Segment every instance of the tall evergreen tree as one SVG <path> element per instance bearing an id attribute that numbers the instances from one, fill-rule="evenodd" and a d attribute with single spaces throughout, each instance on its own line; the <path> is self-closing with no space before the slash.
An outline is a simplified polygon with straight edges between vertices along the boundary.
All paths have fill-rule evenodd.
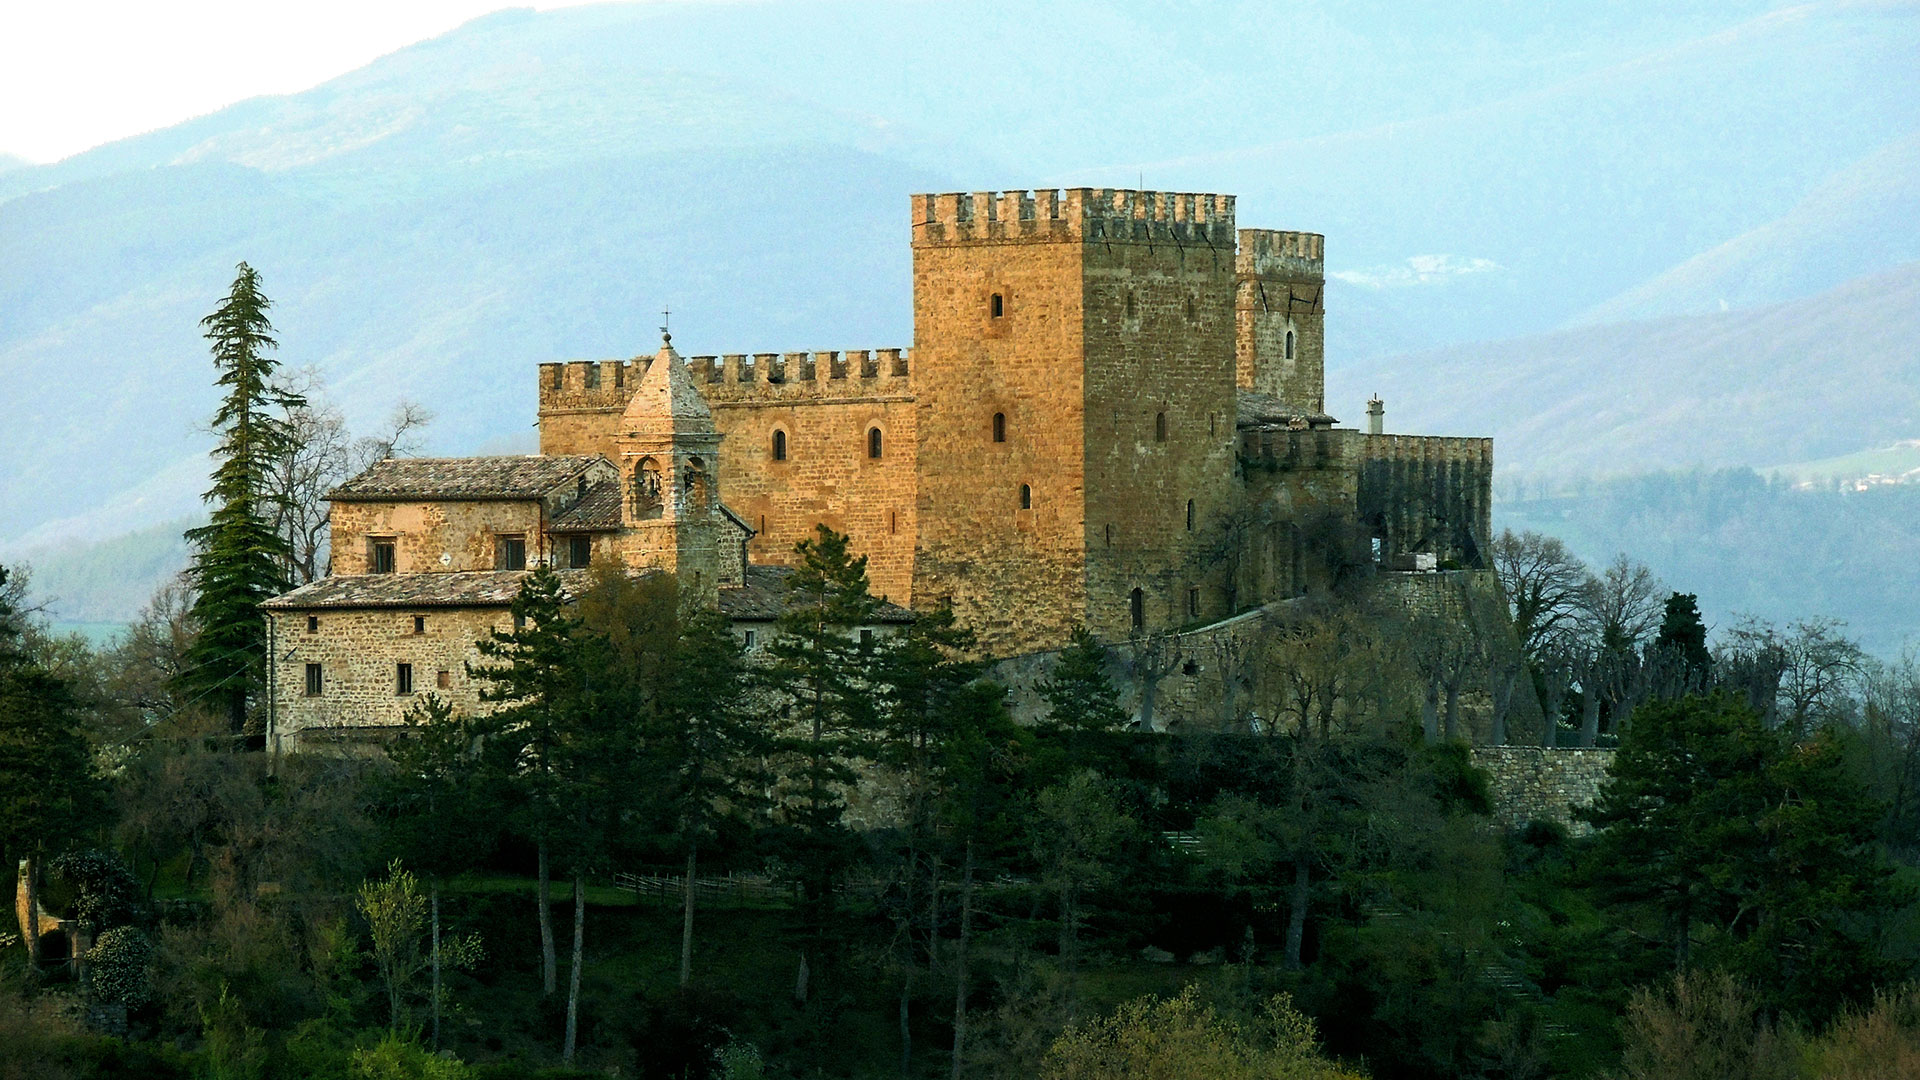
<path id="1" fill-rule="evenodd" d="M 1064 741 L 1067 759 L 1065 772 L 1093 764 L 1088 755 L 1097 736 L 1122 730 L 1129 717 L 1120 704 L 1119 694 L 1109 675 L 1107 651 L 1083 625 L 1074 625 L 1068 646 L 1060 652 L 1052 672 L 1036 688 L 1049 705 L 1045 730 Z"/>
<path id="2" fill-rule="evenodd" d="M 787 703 L 791 723 L 782 740 L 783 790 L 779 808 L 787 855 L 800 872 L 805 917 L 814 936 L 824 933 L 839 872 L 851 855 L 851 838 L 843 821 L 846 792 L 858 778 L 851 763 L 870 756 L 879 719 L 876 655 L 871 643 L 863 641 L 859 629 L 872 623 L 880 602 L 869 594 L 865 556 L 852 557 L 848 537 L 821 524 L 815 536 L 795 546 L 801 562 L 787 582 L 786 606 L 778 620 L 765 674 L 770 692 Z"/>
<path id="3" fill-rule="evenodd" d="M 274 529 L 273 477 L 276 466 L 294 446 L 285 411 L 305 404 L 304 399 L 279 387 L 273 377 L 278 364 L 269 354 L 277 345 L 257 272 L 243 261 L 227 297 L 202 323 L 225 396 L 211 423 L 219 438 L 212 486 L 203 497 L 212 507 L 209 523 L 185 533 L 196 552 L 189 572 L 197 595 L 190 615 L 197 632 L 178 679 L 181 690 L 196 699 L 218 701 L 235 736 L 244 732 L 250 704 L 263 687 L 267 660 L 264 622 L 258 605 L 287 588 L 285 569 L 289 556 L 286 539 Z"/>

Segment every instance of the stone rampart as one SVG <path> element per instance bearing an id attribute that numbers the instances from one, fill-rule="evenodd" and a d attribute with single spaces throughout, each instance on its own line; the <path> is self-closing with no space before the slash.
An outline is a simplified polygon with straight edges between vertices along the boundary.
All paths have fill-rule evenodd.
<path id="1" fill-rule="evenodd" d="M 954 243 L 1077 241 L 1195 243 L 1232 252 L 1235 241 L 1235 196 L 1096 188 L 1057 190 L 922 194 L 912 196 L 913 243 L 917 246 Z"/>
<path id="2" fill-rule="evenodd" d="M 1536 820 L 1557 822 L 1576 836 L 1591 832 L 1591 826 L 1574 819 L 1573 809 L 1589 806 L 1597 799 L 1616 751 L 1604 748 L 1569 749 L 1511 746 L 1480 746 L 1472 748 L 1472 763 L 1489 774 L 1497 821 L 1510 828 Z"/>

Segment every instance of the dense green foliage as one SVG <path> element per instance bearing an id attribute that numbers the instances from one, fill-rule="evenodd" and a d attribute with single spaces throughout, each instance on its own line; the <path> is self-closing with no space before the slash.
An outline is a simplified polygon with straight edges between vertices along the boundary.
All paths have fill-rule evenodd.
<path id="1" fill-rule="evenodd" d="M 232 734 L 242 734 L 250 705 L 265 687 L 266 631 L 259 605 L 288 588 L 286 566 L 291 554 L 285 538 L 276 529 L 272 477 L 276 466 L 295 446 L 283 411 L 303 405 L 301 398 L 282 389 L 274 379 L 278 363 L 268 354 L 276 347 L 258 272 L 243 262 L 225 300 L 202 321 L 224 395 L 210 422 L 217 439 L 212 487 L 203 495 L 211 510 L 208 523 L 186 531 L 195 553 L 188 573 L 196 592 L 191 615 L 197 631 L 177 680 L 182 690 L 221 702 Z"/>
<path id="2" fill-rule="evenodd" d="M 1278 1075 L 1485 1079 L 1678 1075 L 1676 1060 L 1737 1061 L 1755 1077 L 1871 1067 L 1920 1050 L 1920 1014 L 1898 988 L 1920 957 L 1910 901 L 1920 843 L 1920 665 L 1874 665 L 1828 624 L 1707 634 L 1692 602 L 1623 562 L 1580 578 L 1564 618 L 1543 606 L 1532 660 L 1544 670 L 1571 634 L 1594 633 L 1620 666 L 1589 669 L 1616 754 L 1588 836 L 1541 822 L 1503 834 L 1466 747 L 1423 727 L 1420 701 L 1381 680 L 1407 657 L 1335 597 L 1305 605 L 1265 658 L 1293 704 L 1256 734 L 1126 732 L 1106 653 L 1082 634 L 1041 687 L 1053 723 L 1016 725 L 950 610 L 884 625 L 844 537 L 824 531 L 802 548 L 782 623 L 763 654 L 747 655 L 725 622 L 688 606 L 672 577 L 602 571 L 572 595 L 551 572 L 535 571 L 476 667 L 491 708 L 471 717 L 426 694 L 407 728 L 378 754 L 274 759 L 224 748 L 224 715 L 129 674 L 179 661 L 178 605 L 158 604 L 137 643 L 103 655 L 49 639 L 13 604 L 5 663 L 53 747 L 68 746 L 76 817 L 36 817 L 45 904 L 96 933 L 80 962 L 6 953 L 0 1034 L 48 1076 L 581 1077 Z M 0 807 L 34 808 L 51 789 L 33 768 L 0 774 Z M 47 1006 L 63 997 L 90 1004 L 95 1027 L 126 1015 L 127 1041 L 106 1038 Z M 1563 733 L 1577 737 L 1586 687 L 1564 669 Z M 572 908 L 571 935 L 555 931 L 554 904 Z"/>

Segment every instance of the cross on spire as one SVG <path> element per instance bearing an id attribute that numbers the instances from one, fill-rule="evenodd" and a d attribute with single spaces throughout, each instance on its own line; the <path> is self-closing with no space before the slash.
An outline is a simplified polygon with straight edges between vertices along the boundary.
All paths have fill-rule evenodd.
<path id="1" fill-rule="evenodd" d="M 671 339 L 670 330 L 670 307 L 667 307 L 662 310 L 663 322 L 660 328 L 663 338 L 663 343 L 670 343 Z"/>

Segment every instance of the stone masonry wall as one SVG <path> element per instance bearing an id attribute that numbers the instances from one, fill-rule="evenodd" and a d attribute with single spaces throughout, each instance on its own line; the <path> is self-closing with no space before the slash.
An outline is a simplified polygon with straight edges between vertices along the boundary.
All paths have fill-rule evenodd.
<path id="1" fill-rule="evenodd" d="M 334 502 L 331 506 L 331 573 L 338 576 L 369 573 L 371 554 L 370 537 L 392 537 L 395 543 L 395 570 L 401 573 L 494 570 L 496 538 L 505 534 L 525 537 L 528 565 L 548 554 L 541 502 L 537 500 L 516 501 L 408 502 Z M 441 562 L 442 554 L 452 556 L 448 563 Z"/>
<path id="2" fill-rule="evenodd" d="M 1535 820 L 1556 821 L 1577 836 L 1591 832 L 1591 826 L 1573 819 L 1572 809 L 1591 805 L 1597 797 L 1615 753 L 1612 749 L 1553 749 L 1512 746 L 1480 746 L 1472 749 L 1472 763 L 1489 773 L 1497 821 L 1510 828 Z"/>
<path id="3" fill-rule="evenodd" d="M 480 659 L 476 644 L 496 629 L 509 630 L 512 620 L 506 608 L 425 607 L 415 610 L 392 608 L 280 612 L 273 620 L 273 733 L 281 749 L 294 750 L 401 724 L 407 711 L 429 693 L 437 694 L 461 712 L 482 710 L 478 686 L 467 674 L 466 663 Z M 306 696 L 306 664 L 321 664 L 323 684 L 320 696 Z M 397 664 L 412 664 L 413 693 L 397 694 Z M 414 616 L 425 617 L 424 632 L 414 633 Z M 318 632 L 307 632 L 309 615 L 319 619 Z"/>
<path id="4" fill-rule="evenodd" d="M 1254 229 L 1239 230 L 1236 305 L 1237 380 L 1239 387 L 1272 395 L 1305 413 L 1324 412 L 1324 238 L 1318 234 Z M 1291 330 L 1295 337 L 1292 357 L 1287 356 L 1286 334 Z"/>
<path id="5" fill-rule="evenodd" d="M 1358 506 L 1360 517 L 1384 543 L 1384 554 L 1427 552 L 1470 568 L 1490 565 L 1490 513 L 1493 440 L 1485 438 L 1452 438 L 1400 435 L 1365 435 L 1355 432 L 1361 456 Z"/>
<path id="6" fill-rule="evenodd" d="M 794 545 L 823 523 L 852 537 L 854 552 L 867 555 L 873 592 L 903 605 L 910 605 L 916 504 L 916 449 L 915 410 L 908 356 L 900 349 L 695 357 L 688 362 L 695 381 L 708 402 L 721 436 L 718 475 L 721 500 L 756 530 L 748 555 L 755 564 L 791 565 Z M 598 453 L 616 457 L 619 417 L 650 361 L 543 364 L 540 377 L 541 452 L 555 454 Z M 786 460 L 775 460 L 772 443 L 776 429 L 786 436 Z M 881 457 L 869 456 L 868 432 L 881 430 Z"/>

